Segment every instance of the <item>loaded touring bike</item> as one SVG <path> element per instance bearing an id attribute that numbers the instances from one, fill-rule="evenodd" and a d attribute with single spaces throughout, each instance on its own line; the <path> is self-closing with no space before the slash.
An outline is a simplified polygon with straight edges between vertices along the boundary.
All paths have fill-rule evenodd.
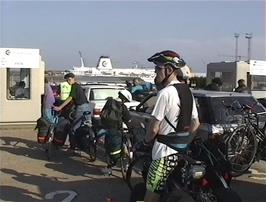
<path id="1" fill-rule="evenodd" d="M 88 111 L 84 112 L 80 119 L 76 123 L 81 120 L 80 127 L 74 132 L 72 128 L 75 123 L 71 123 L 72 119 L 72 113 L 69 114 L 69 118 L 67 119 L 59 114 L 53 110 L 54 123 L 46 126 L 46 130 L 42 130 L 45 132 L 40 133 L 41 129 L 38 129 L 38 142 L 43 144 L 44 149 L 48 160 L 51 160 L 55 154 L 56 150 L 64 145 L 66 140 L 68 136 L 75 145 L 77 149 L 84 152 L 89 155 L 89 161 L 96 161 L 96 154 L 97 150 L 95 133 L 94 132 L 90 121 L 87 121 L 87 117 L 91 113 Z M 38 121 L 36 127 L 38 128 Z"/>

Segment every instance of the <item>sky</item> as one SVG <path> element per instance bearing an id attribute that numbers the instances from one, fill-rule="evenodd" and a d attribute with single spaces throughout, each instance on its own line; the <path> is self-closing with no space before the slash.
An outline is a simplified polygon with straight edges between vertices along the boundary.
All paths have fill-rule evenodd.
<path id="1" fill-rule="evenodd" d="M 81 65 L 78 51 L 81 51 L 85 62 L 85 66 L 96 66 L 99 57 L 103 55 L 110 57 L 114 68 L 129 68 L 137 65 L 141 67 L 154 67 L 146 59 L 155 53 L 164 50 L 172 50 L 177 52 L 195 72 L 206 72 L 206 65 L 212 62 L 233 61 L 235 57 L 236 42 L 235 33 L 240 34 L 238 41 L 238 53 L 242 60 L 247 59 L 248 51 L 248 39 L 244 37 L 247 32 L 253 35 L 250 41 L 251 59 L 258 60 L 266 60 L 266 1 L 228 1 L 224 0 L 200 1 L 93 1 L 24 1 L 0 0 L 0 48 L 35 48 L 40 49 L 42 59 L 45 63 L 48 70 L 64 70 Z"/>

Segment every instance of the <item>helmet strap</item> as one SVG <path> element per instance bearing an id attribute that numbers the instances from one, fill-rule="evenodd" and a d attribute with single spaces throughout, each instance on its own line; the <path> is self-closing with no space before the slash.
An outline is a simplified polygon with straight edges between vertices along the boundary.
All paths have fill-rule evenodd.
<path id="1" fill-rule="evenodd" d="M 169 78 L 174 72 L 174 70 L 172 66 L 172 71 L 169 75 L 167 68 L 164 69 L 165 73 L 165 75 L 167 75 L 163 80 L 161 83 L 164 87 L 167 85 L 167 82 Z"/>

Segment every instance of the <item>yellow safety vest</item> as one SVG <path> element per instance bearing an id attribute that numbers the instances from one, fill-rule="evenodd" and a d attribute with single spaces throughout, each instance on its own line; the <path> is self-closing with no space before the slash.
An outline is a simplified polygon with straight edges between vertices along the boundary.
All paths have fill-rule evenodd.
<path id="1" fill-rule="evenodd" d="M 68 82 L 62 82 L 60 85 L 60 100 L 66 100 L 69 96 L 71 90 L 71 86 L 72 85 L 68 84 Z"/>

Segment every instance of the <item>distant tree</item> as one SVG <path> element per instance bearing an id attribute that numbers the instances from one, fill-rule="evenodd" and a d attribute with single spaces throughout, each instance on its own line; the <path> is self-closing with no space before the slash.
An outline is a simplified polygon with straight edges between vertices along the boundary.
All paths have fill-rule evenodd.
<path id="1" fill-rule="evenodd" d="M 206 86 L 206 77 L 193 77 L 191 78 L 190 79 L 190 83 L 191 87 L 195 88 L 196 89 L 204 89 Z"/>

